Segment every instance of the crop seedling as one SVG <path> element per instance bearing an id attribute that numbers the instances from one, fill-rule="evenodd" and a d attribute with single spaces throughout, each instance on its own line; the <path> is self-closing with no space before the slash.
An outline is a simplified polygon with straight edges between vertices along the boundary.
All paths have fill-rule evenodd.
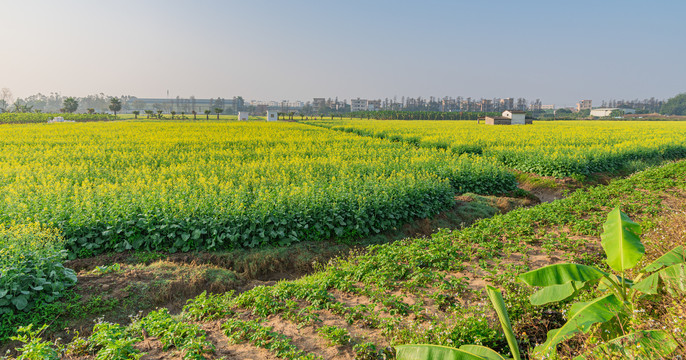
<path id="1" fill-rule="evenodd" d="M 349 333 L 346 329 L 335 326 L 323 326 L 318 329 L 318 333 L 329 342 L 330 345 L 346 345 L 351 342 L 351 337 Z"/>

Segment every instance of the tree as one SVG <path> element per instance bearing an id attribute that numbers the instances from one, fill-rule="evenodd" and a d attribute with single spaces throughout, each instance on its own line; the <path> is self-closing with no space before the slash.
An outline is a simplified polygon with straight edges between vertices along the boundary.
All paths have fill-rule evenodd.
<path id="1" fill-rule="evenodd" d="M 122 107 L 121 101 L 117 98 L 116 97 L 112 97 L 111 99 L 110 97 L 110 102 L 109 109 L 114 112 L 115 117 L 116 116 L 118 111 L 120 111 Z"/>
<path id="2" fill-rule="evenodd" d="M 147 116 L 148 119 L 150 119 L 153 114 L 153 111 L 151 110 L 145 110 L 145 112 Z"/>
<path id="3" fill-rule="evenodd" d="M 660 114 L 671 115 L 686 115 L 686 93 L 682 93 L 675 96 L 675 97 L 668 99 L 668 101 L 664 103 L 660 109 Z"/>
<path id="4" fill-rule="evenodd" d="M 14 108 L 13 112 L 18 113 L 29 113 L 33 110 L 33 106 L 31 105 L 20 103 L 19 99 L 18 101 L 13 104 Z"/>
<path id="5" fill-rule="evenodd" d="M 9 88 L 2 88 L 2 90 L 0 90 L 0 110 L 5 111 L 13 101 L 13 97 L 12 93 Z"/>
<path id="6" fill-rule="evenodd" d="M 174 119 L 175 114 L 176 116 L 176 111 L 172 111 L 170 112 L 171 114 L 171 119 Z"/>
<path id="7" fill-rule="evenodd" d="M 94 114 L 95 110 L 94 108 L 88 108 L 87 110 L 88 114 Z"/>
<path id="8" fill-rule="evenodd" d="M 158 119 L 162 119 L 162 114 L 163 110 L 157 110 L 158 118 Z"/>
<path id="9" fill-rule="evenodd" d="M 209 120 L 209 115 L 211 112 L 211 110 L 207 109 L 209 110 L 205 110 L 204 112 L 206 115 L 206 119 Z"/>
<path id="10" fill-rule="evenodd" d="M 137 118 L 140 113 L 140 111 L 136 111 L 138 110 L 131 112 L 134 114 L 135 118 L 136 120 Z"/>
<path id="11" fill-rule="evenodd" d="M 73 97 L 69 97 L 65 99 L 64 98 L 63 105 L 64 112 L 72 113 L 76 111 L 78 108 L 78 104 L 77 100 Z"/>
<path id="12" fill-rule="evenodd" d="M 215 108 L 214 110 L 217 115 L 217 120 L 219 120 L 219 114 L 223 112 L 223 109 L 221 108 Z"/>
<path id="13" fill-rule="evenodd" d="M 193 120 L 196 120 L 197 113 L 194 109 L 192 112 L 193 116 Z"/>
<path id="14" fill-rule="evenodd" d="M 609 116 L 614 118 L 618 117 L 622 117 L 624 115 L 624 111 L 620 109 L 616 109 L 618 110 L 612 110 Z"/>

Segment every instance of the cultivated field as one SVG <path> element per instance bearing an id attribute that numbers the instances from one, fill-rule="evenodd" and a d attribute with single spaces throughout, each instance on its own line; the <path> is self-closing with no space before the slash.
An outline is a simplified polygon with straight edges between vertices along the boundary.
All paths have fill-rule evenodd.
<path id="1" fill-rule="evenodd" d="M 272 244 L 284 245 L 304 240 L 345 239 L 377 233 L 412 219 L 432 216 L 450 206 L 456 193 L 471 192 L 491 194 L 512 191 L 516 185 L 514 177 L 502 169 L 475 158 L 457 157 L 435 149 L 420 149 L 379 139 L 366 138 L 293 123 L 169 123 L 118 122 L 103 123 L 13 126 L 0 128 L 0 222 L 39 222 L 53 225 L 62 231 L 72 255 L 85 256 L 109 250 L 145 250 L 168 251 L 211 250 Z"/>
<path id="2" fill-rule="evenodd" d="M 568 297 L 583 301 L 607 297 L 613 278 L 622 284 L 614 299 L 624 298 L 616 323 L 604 318 L 605 328 L 586 326 L 590 333 L 580 334 L 577 326 L 556 350 L 559 357 L 569 358 L 583 353 L 603 359 L 609 353 L 649 359 L 668 353 L 686 355 L 684 275 L 654 277 L 655 287 L 632 288 L 632 282 L 660 269 L 639 270 L 686 240 L 686 162 L 664 162 L 686 156 L 686 126 L 679 123 L 582 122 L 536 123 L 531 126 L 491 127 L 462 122 L 322 120 L 309 123 L 138 121 L 0 126 L 0 255 L 0 338 L 7 340 L 21 324 L 35 323 L 32 329 L 23 328 L 13 344 L 28 343 L 21 354 L 50 358 L 97 359 L 277 359 L 390 359 L 401 344 L 484 345 L 513 358 L 496 313 L 483 292 L 485 284 L 501 288 L 519 350 L 530 359 L 556 355 L 533 350 L 580 310 Z M 251 249 L 254 262 L 270 268 L 268 249 L 299 249 L 277 261 L 295 261 L 311 243 L 350 242 L 397 228 L 463 204 L 477 211 L 478 196 L 463 193 L 523 195 L 508 167 L 537 174 L 578 177 L 625 168 L 635 162 L 664 163 L 626 178 L 573 192 L 565 199 L 499 214 L 464 228 L 444 229 L 430 236 L 355 248 L 348 254 L 313 265 L 314 273 L 292 280 L 238 283 L 237 278 L 261 271 L 248 264 L 239 275 L 233 254 Z M 599 269 L 609 280 L 597 288 L 575 277 L 544 294 L 557 300 L 533 306 L 528 297 L 537 290 L 516 279 L 525 272 L 565 261 Z M 636 263 L 617 272 L 605 261 L 608 213 L 617 206 L 641 226 L 626 225 L 641 238 L 624 246 L 640 250 L 635 241 L 645 244 L 645 256 L 632 254 Z M 153 306 L 192 292 L 187 288 L 209 290 L 185 304 L 151 311 Z M 54 324 L 47 334 L 64 338 L 62 349 L 39 339 L 38 330 L 43 323 Z M 682 251 L 657 262 L 674 272 L 685 271 Z M 609 337 L 638 332 L 642 341 L 598 346 Z M 94 326 L 76 320 L 104 315 L 117 322 L 101 320 Z M 65 257 L 82 258 L 68 263 L 78 267 L 77 274 L 61 265 Z M 122 312 L 136 308 L 146 311 L 127 320 Z M 60 330 L 74 325 L 82 334 Z M 165 299 L 147 300 L 159 292 Z M 661 349 L 650 342 L 659 336 Z"/>
<path id="3" fill-rule="evenodd" d="M 686 157 L 686 122 L 571 121 L 551 122 L 536 121 L 534 126 L 488 126 L 471 121 L 406 121 L 390 120 L 386 121 L 344 120 L 319 120 L 308 123 L 340 131 L 410 143 L 418 146 L 447 149 L 456 154 L 467 153 L 480 154 L 515 169 L 545 176 L 563 177 L 585 175 L 596 172 L 614 171 L 633 161 L 642 161 L 654 159 L 677 159 Z"/>

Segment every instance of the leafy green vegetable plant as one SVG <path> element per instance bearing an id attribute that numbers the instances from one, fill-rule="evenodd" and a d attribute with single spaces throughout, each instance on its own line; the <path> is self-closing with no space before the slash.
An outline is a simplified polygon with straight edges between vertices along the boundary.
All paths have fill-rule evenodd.
<path id="1" fill-rule="evenodd" d="M 31 360 L 35 359 L 48 360 L 55 360 L 59 359 L 59 353 L 53 348 L 49 342 L 42 340 L 40 335 L 49 325 L 44 325 L 40 328 L 33 330 L 33 323 L 25 327 L 20 327 L 17 331 L 19 334 L 11 339 L 23 343 L 22 347 L 16 349 L 22 353 L 16 360 Z"/>
<path id="2" fill-rule="evenodd" d="M 0 315 L 31 310 L 37 305 L 52 302 L 64 295 L 64 290 L 77 282 L 76 272 L 63 266 L 62 262 L 67 255 L 63 249 L 64 239 L 53 229 L 47 228 L 37 223 L 14 225 L 0 225 Z"/>
<path id="3" fill-rule="evenodd" d="M 345 345 L 351 342 L 351 338 L 350 334 L 346 329 L 335 326 L 323 326 L 318 329 L 318 333 L 329 342 L 330 345 Z"/>
<path id="4" fill-rule="evenodd" d="M 551 265 L 522 274 L 518 277 L 528 285 L 543 287 L 529 298 L 533 305 L 542 305 L 574 298 L 581 290 L 597 284 L 597 289 L 602 292 L 601 296 L 586 302 L 580 302 L 573 304 L 567 314 L 567 321 L 561 328 L 548 331 L 546 342 L 536 347 L 534 351 L 541 354 L 548 354 L 556 352 L 556 345 L 576 334 L 589 332 L 595 323 L 603 323 L 607 341 L 604 346 L 609 349 L 619 349 L 622 343 L 630 342 L 647 345 L 659 343 L 660 353 L 671 353 L 677 345 L 666 332 L 661 330 L 639 331 L 626 334 L 627 330 L 631 330 L 631 316 L 637 299 L 648 294 L 657 294 L 661 288 L 671 292 L 684 292 L 686 288 L 686 254 L 682 245 L 677 247 L 640 271 L 639 275 L 632 280 L 626 278 L 626 272 L 636 266 L 644 256 L 645 248 L 639 238 L 641 228 L 617 207 L 608 214 L 607 220 L 604 224 L 601 244 L 607 256 L 607 265 L 619 275 L 611 274 L 594 267 L 568 263 Z"/>

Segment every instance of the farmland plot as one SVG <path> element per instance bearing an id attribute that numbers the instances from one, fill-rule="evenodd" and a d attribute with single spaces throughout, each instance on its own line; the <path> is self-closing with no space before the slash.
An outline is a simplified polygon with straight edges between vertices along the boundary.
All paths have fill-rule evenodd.
<path id="1" fill-rule="evenodd" d="M 602 226 L 610 209 L 619 206 L 643 227 L 648 262 L 654 261 L 668 248 L 684 244 L 684 193 L 686 189 L 686 161 L 646 171 L 608 184 L 576 192 L 566 199 L 485 219 L 465 229 L 439 232 L 430 238 L 412 239 L 370 247 L 365 251 L 331 261 L 314 274 L 292 281 L 283 281 L 267 286 L 260 286 L 241 293 L 203 294 L 189 301 L 179 316 L 171 317 L 166 309 L 156 310 L 126 326 L 105 322 L 97 324 L 89 337 L 74 339 L 68 350 L 73 358 L 82 359 L 104 356 L 114 350 L 132 357 L 146 353 L 158 358 L 317 359 L 392 359 L 393 347 L 403 344 L 432 344 L 455 347 L 470 344 L 488 346 L 507 356 L 508 345 L 490 306 L 482 294 L 483 285 L 489 283 L 504 290 L 505 303 L 522 353 L 531 355 L 535 345 L 543 343 L 549 330 L 560 327 L 571 312 L 569 303 L 553 303 L 542 306 L 533 306 L 528 298 L 533 292 L 532 288 L 516 280 L 516 275 L 546 264 L 571 261 L 608 270 L 600 249 Z M 683 296 L 677 295 L 664 304 L 662 297 L 643 298 L 637 303 L 636 314 L 621 331 L 658 330 L 672 334 L 664 342 L 669 348 L 658 343 L 657 351 L 682 356 L 686 353 L 683 316 L 686 306 Z M 569 339 L 567 346 L 559 348 L 561 359 L 600 350 L 604 328 L 596 328 L 590 337 Z M 619 350 L 632 354 L 645 352 L 628 346 Z M 582 297 L 594 296 L 593 289 L 580 291 Z M 663 231 L 679 224 L 678 231 Z M 600 354 L 599 359 L 614 358 Z"/>
<path id="2" fill-rule="evenodd" d="M 557 122 L 535 121 L 533 125 L 521 126 L 489 126 L 473 122 L 457 121 L 335 120 L 309 121 L 309 123 L 341 131 L 411 143 L 423 147 L 450 149 L 455 154 L 469 153 L 478 154 L 515 169 L 544 176 L 564 177 L 611 171 L 621 168 L 631 162 L 660 159 L 678 159 L 686 157 L 686 122 L 561 121 Z"/>
<path id="3" fill-rule="evenodd" d="M 511 174 L 478 158 L 456 157 L 436 149 L 414 147 L 381 139 L 367 138 L 299 124 L 277 123 L 218 123 L 120 122 L 4 126 L 0 131 L 0 223 L 38 222 L 57 227 L 65 237 L 72 256 L 84 256 L 110 250 L 140 249 L 166 251 L 255 247 L 267 244 L 286 245 L 296 241 L 354 237 L 377 233 L 413 218 L 431 216 L 451 205 L 455 192 L 500 193 L 513 190 L 517 184 Z"/>

